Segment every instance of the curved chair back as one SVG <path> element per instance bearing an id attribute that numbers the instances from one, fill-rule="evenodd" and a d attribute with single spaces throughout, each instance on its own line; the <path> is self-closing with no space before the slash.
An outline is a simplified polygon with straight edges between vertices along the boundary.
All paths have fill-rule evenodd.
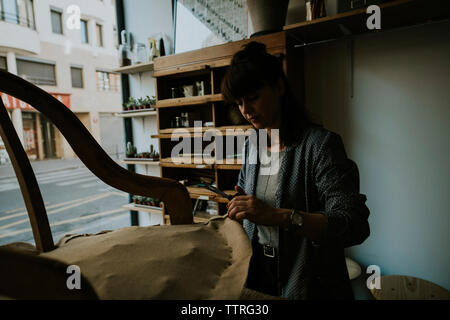
<path id="1" fill-rule="evenodd" d="M 185 186 L 172 179 L 147 176 L 131 172 L 118 165 L 101 147 L 74 113 L 58 100 L 40 88 L 13 74 L 0 70 L 0 92 L 10 95 L 29 104 L 47 117 L 60 131 L 80 159 L 92 173 L 108 185 L 131 194 L 157 198 L 163 201 L 170 216 L 171 224 L 193 224 L 192 202 Z M 16 174 L 28 213 L 37 250 L 48 251 L 54 249 L 54 244 L 47 215 L 40 190 L 30 163 L 5 107 L 0 98 L 0 135 L 3 140 Z"/>

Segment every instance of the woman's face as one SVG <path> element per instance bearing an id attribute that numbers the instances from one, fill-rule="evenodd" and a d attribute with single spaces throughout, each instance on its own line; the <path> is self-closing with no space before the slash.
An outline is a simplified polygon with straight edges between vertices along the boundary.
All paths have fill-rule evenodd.
<path id="1" fill-rule="evenodd" d="M 277 85 L 273 87 L 267 84 L 257 91 L 247 95 L 237 101 L 240 111 L 244 118 L 248 121 L 257 129 L 279 128 L 280 124 L 280 98 L 284 93 L 284 86 L 282 81 L 280 80 Z"/>

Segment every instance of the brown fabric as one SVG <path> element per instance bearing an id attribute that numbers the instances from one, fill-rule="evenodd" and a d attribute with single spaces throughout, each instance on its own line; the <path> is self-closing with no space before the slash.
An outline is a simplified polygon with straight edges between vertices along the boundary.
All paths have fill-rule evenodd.
<path id="1" fill-rule="evenodd" d="M 91 235 L 67 235 L 59 241 L 55 250 L 40 255 L 79 266 L 83 276 L 87 278 L 95 290 L 100 299 L 239 299 L 247 276 L 249 262 L 252 252 L 248 238 L 240 224 L 227 218 L 217 217 L 204 224 L 142 227 L 132 227 Z"/>

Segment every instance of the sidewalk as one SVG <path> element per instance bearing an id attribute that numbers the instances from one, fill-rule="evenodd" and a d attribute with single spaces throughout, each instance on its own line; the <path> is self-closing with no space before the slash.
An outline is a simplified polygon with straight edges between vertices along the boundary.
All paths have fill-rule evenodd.
<path id="1" fill-rule="evenodd" d="M 78 168 L 85 167 L 85 166 L 80 159 L 76 158 L 77 159 L 58 159 L 42 160 L 30 161 L 32 167 L 35 174 L 38 174 Z M 0 165 L 0 179 L 5 178 L 15 177 L 16 176 L 13 168 L 11 164 L 6 164 L 4 165 Z"/>

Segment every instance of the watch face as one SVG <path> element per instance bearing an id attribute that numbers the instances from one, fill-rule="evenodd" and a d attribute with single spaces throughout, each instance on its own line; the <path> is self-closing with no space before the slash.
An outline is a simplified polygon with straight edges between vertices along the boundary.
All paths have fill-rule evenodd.
<path id="1" fill-rule="evenodd" d="M 292 220 L 293 224 L 300 226 L 302 225 L 303 219 L 301 215 L 297 212 L 295 212 L 292 217 Z"/>

